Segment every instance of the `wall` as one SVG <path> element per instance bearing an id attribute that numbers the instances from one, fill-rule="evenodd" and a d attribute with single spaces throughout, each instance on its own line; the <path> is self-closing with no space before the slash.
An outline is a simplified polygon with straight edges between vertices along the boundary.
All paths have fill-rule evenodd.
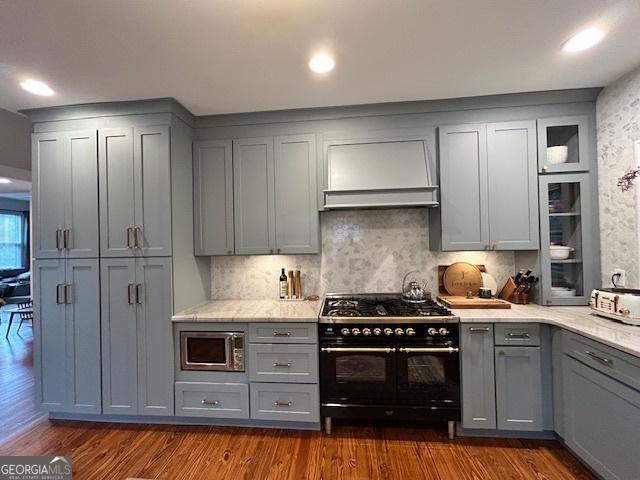
<path id="1" fill-rule="evenodd" d="M 23 116 L 0 108 L 0 165 L 31 171 L 31 156 L 30 152 L 31 130 L 31 121 Z"/>
<path id="2" fill-rule="evenodd" d="M 634 159 L 633 150 L 634 141 L 640 140 L 640 68 L 627 74 L 603 90 L 597 99 L 596 108 L 598 155 L 600 224 L 601 246 L 602 280 L 603 285 L 610 286 L 612 271 L 616 268 L 624 268 L 627 273 L 627 287 L 640 288 L 640 263 L 638 209 L 637 205 L 640 178 L 632 189 L 623 193 L 616 185 L 618 178 L 629 170 L 638 166 L 640 159 Z"/>
<path id="3" fill-rule="evenodd" d="M 277 293 L 277 280 L 281 269 L 302 269 L 303 294 L 339 292 L 399 292 L 402 279 L 406 272 L 416 269 L 420 270 L 432 293 L 436 293 L 438 284 L 437 267 L 461 260 L 484 265 L 502 287 L 508 276 L 514 274 L 514 252 L 441 252 L 429 250 L 428 209 L 330 211 L 321 213 L 322 251 L 320 255 L 241 256 L 211 257 L 212 283 L 212 299 L 245 298 L 274 299 Z"/>
<path id="4" fill-rule="evenodd" d="M 16 199 L 0 197 L 0 210 L 21 211 L 25 212 L 30 210 L 30 202 L 25 200 L 16 200 Z"/>

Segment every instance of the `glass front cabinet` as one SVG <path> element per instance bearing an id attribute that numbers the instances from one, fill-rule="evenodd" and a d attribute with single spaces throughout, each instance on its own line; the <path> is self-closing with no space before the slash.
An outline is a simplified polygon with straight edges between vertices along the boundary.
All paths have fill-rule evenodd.
<path id="1" fill-rule="evenodd" d="M 592 222 L 595 217 L 591 197 L 590 177 L 588 173 L 577 173 L 573 174 L 539 175 L 540 189 L 541 281 L 542 305 L 588 305 L 591 290 L 595 287 L 594 272 L 596 271 L 595 242 Z"/>
<path id="2" fill-rule="evenodd" d="M 560 173 L 585 171 L 589 170 L 590 157 L 589 120 L 587 116 L 571 116 L 539 119 L 537 123 L 538 137 L 538 168 L 540 173 Z"/>

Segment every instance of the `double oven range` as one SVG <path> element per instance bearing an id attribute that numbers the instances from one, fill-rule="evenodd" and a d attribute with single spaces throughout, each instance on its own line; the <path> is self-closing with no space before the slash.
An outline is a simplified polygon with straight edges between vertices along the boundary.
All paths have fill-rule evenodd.
<path id="1" fill-rule="evenodd" d="M 365 294 L 361 295 L 329 295 L 325 298 L 319 322 L 321 411 L 327 433 L 331 433 L 331 418 L 343 418 L 448 421 L 449 436 L 453 439 L 455 423 L 460 417 L 459 319 L 448 310 L 432 300 L 418 304 L 405 303 L 397 294 Z"/>

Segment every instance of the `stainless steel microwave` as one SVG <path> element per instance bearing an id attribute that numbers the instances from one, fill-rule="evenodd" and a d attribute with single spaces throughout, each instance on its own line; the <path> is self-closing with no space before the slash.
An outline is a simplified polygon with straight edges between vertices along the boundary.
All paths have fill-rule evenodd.
<path id="1" fill-rule="evenodd" d="M 216 371 L 244 371 L 244 340 L 245 334 L 241 332 L 214 332 L 192 331 L 180 331 L 181 370 Z"/>

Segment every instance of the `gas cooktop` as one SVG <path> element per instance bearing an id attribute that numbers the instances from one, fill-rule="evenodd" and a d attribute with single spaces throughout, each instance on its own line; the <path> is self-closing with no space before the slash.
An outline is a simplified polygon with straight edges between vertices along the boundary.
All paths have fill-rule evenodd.
<path id="1" fill-rule="evenodd" d="M 319 321 L 323 323 L 430 323 L 459 322 L 459 318 L 454 315 L 451 311 L 431 299 L 423 303 L 408 303 L 402 300 L 400 294 L 330 294 L 325 297 Z"/>

